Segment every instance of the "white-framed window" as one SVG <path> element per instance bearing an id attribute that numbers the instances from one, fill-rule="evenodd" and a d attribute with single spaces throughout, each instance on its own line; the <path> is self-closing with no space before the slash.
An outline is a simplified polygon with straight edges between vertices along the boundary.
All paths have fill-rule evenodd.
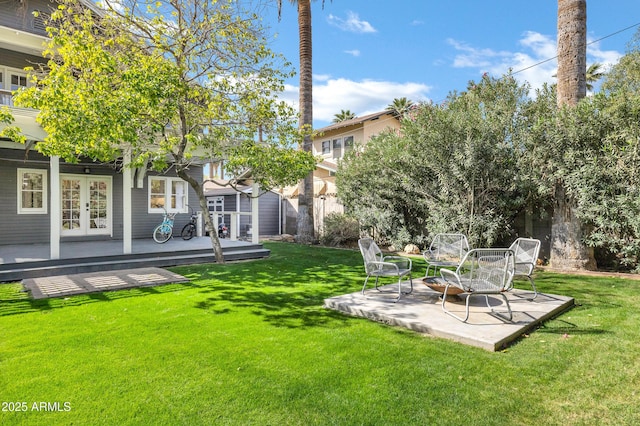
<path id="1" fill-rule="evenodd" d="M 344 144 L 343 142 L 344 150 L 346 152 L 349 150 L 353 149 L 354 145 L 354 137 L 352 136 L 348 136 L 344 138 Z"/>
<path id="2" fill-rule="evenodd" d="M 19 73 L 11 72 L 10 75 L 10 85 L 9 90 L 14 91 L 15 91 L 21 88 L 26 88 L 27 86 L 27 75 L 23 73 Z"/>
<path id="3" fill-rule="evenodd" d="M 341 158 L 342 152 L 342 148 L 341 150 L 342 144 L 342 138 L 332 139 L 332 145 L 333 155 L 332 155 L 334 159 Z"/>
<path id="4" fill-rule="evenodd" d="M 0 67 L 0 105 L 4 105 L 13 106 L 12 92 L 21 88 L 29 87 L 31 85 L 26 72 L 12 68 L 6 67 Z"/>
<path id="5" fill-rule="evenodd" d="M 327 155 L 330 154 L 331 150 L 331 141 L 327 140 L 322 142 L 322 153 L 323 155 Z"/>
<path id="6" fill-rule="evenodd" d="M 18 176 L 17 180 L 18 184 L 18 195 L 17 206 L 18 214 L 47 214 L 47 171 L 42 169 L 19 169 L 17 170 Z"/>
<path id="7" fill-rule="evenodd" d="M 148 181 L 149 193 L 149 198 L 148 209 L 149 213 L 163 213 L 165 208 L 168 212 L 183 213 L 187 213 L 188 197 L 188 191 L 187 182 L 179 178 L 175 178 L 155 176 L 150 176 Z"/>

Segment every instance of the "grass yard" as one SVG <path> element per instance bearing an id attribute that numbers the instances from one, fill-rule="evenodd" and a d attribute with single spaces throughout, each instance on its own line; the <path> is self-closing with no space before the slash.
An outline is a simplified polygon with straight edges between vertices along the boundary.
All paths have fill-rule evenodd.
<path id="1" fill-rule="evenodd" d="M 266 243 L 272 254 L 267 260 L 221 265 L 196 265 L 171 269 L 191 279 L 191 283 L 39 301 L 28 300 L 16 284 L 0 284 L 0 424 L 149 425 L 425 425 L 429 424 L 526 425 L 640 425 L 640 314 L 640 281 L 540 273 L 535 277 L 539 291 L 575 297 L 578 306 L 548 323 L 503 352 L 493 353 L 322 309 L 323 298 L 360 290 L 364 276 L 359 252 L 282 243 Z"/>

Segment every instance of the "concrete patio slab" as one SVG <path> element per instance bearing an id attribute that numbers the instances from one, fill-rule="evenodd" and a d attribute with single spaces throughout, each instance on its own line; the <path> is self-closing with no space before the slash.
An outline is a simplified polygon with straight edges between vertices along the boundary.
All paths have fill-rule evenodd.
<path id="1" fill-rule="evenodd" d="M 540 294 L 532 301 L 527 299 L 533 294 L 529 291 L 515 289 L 507 294 L 514 318 L 509 322 L 491 311 L 504 311 L 506 307 L 500 297 L 489 296 L 491 308 L 487 308 L 484 297 L 476 296 L 471 300 L 470 316 L 466 324 L 442 312 L 440 293 L 428 288 L 419 278 L 414 280 L 414 291 L 409 295 L 404 295 L 397 303 L 392 302 L 397 293 L 397 284 L 380 287 L 383 292 L 372 289 L 367 289 L 364 296 L 359 292 L 325 299 L 324 303 L 325 307 L 351 315 L 370 319 L 391 325 L 403 327 L 422 333 L 493 351 L 501 350 L 539 324 L 574 306 L 574 298 L 549 294 Z M 464 316 L 465 308 L 465 294 L 458 297 L 447 299 L 446 308 L 458 315 Z M 403 283 L 403 290 L 409 290 L 409 281 Z"/>

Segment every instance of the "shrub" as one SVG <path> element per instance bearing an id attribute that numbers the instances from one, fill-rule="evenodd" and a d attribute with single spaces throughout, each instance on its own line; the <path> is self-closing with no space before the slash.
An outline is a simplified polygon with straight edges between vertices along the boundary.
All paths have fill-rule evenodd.
<path id="1" fill-rule="evenodd" d="M 329 213 L 324 219 L 324 227 L 322 235 L 320 239 L 321 244 L 329 246 L 350 246 L 356 244 L 359 237 L 359 232 L 360 230 L 358 220 L 354 217 L 346 214 L 336 213 Z"/>

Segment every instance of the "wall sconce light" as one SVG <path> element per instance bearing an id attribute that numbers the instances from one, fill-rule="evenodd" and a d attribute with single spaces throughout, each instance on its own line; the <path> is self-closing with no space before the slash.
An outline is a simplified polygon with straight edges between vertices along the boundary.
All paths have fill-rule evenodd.
<path id="1" fill-rule="evenodd" d="M 84 167 L 84 172 L 85 174 L 89 174 L 91 173 L 91 169 L 88 167 Z"/>

